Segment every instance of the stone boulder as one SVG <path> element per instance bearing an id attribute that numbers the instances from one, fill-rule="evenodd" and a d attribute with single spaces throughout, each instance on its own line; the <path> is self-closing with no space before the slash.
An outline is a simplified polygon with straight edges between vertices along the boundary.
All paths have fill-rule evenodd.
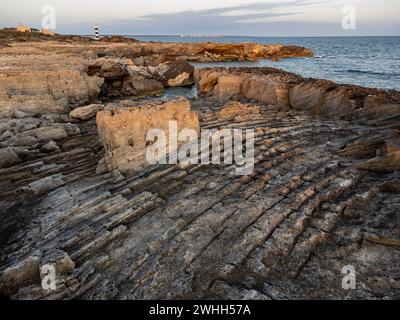
<path id="1" fill-rule="evenodd" d="M 128 73 L 124 65 L 118 62 L 106 61 L 101 67 L 100 72 L 100 76 L 108 80 L 122 79 L 128 75 Z"/>
<path id="2" fill-rule="evenodd" d="M 127 95 L 140 96 L 154 95 L 158 95 L 162 93 L 164 88 L 161 82 L 154 79 L 149 78 L 141 74 L 135 74 L 128 79 L 124 81 L 122 90 L 123 94 Z"/>
<path id="3" fill-rule="evenodd" d="M 81 107 L 79 107 L 70 112 L 69 116 L 72 118 L 79 119 L 84 121 L 88 120 L 92 118 L 96 115 L 96 113 L 102 109 L 103 109 L 103 105 L 99 104 L 92 104 L 87 106 Z"/>
<path id="4" fill-rule="evenodd" d="M 219 72 L 210 70 L 199 69 L 195 71 L 194 75 L 194 79 L 196 86 L 197 91 L 199 96 L 210 94 L 213 90 L 217 83 L 219 78 Z"/>
<path id="5" fill-rule="evenodd" d="M 356 167 L 360 169 L 377 172 L 392 172 L 400 170 L 400 137 L 398 136 L 393 138 L 385 140 L 385 145 L 382 156 L 371 159 L 363 163 L 357 165 Z"/>
<path id="6" fill-rule="evenodd" d="M 97 113 L 97 123 L 100 139 L 106 151 L 106 155 L 101 161 L 97 169 L 98 172 L 110 171 L 117 169 L 121 172 L 138 169 L 149 165 L 145 157 L 148 144 L 146 140 L 146 134 L 151 129 L 162 129 L 168 136 L 169 128 L 169 121 L 174 120 L 177 122 L 178 132 L 184 128 L 190 128 L 199 131 L 199 123 L 198 114 L 191 109 L 189 100 L 182 98 L 178 98 L 167 102 L 156 102 L 133 107 L 128 107 L 108 106 L 104 110 Z"/>
<path id="7" fill-rule="evenodd" d="M 131 65 L 127 65 L 126 67 L 128 72 L 131 77 L 136 75 L 139 74 L 144 76 L 148 78 L 153 78 L 152 72 L 153 73 L 155 69 L 154 67 L 146 66 Z"/>
<path id="8" fill-rule="evenodd" d="M 292 83 L 296 83 L 300 78 L 296 75 L 270 68 L 214 68 L 210 69 L 201 69 L 196 71 L 194 76 L 199 96 L 213 96 L 220 100 L 228 100 L 233 97 L 241 97 L 265 103 L 269 105 L 275 105 L 283 107 L 289 107 L 289 90 Z"/>
<path id="9" fill-rule="evenodd" d="M 66 138 L 68 135 L 64 128 L 58 127 L 42 127 L 35 130 L 35 134 L 37 138 L 41 141 L 45 141 L 56 140 L 64 138 Z"/>
<path id="10" fill-rule="evenodd" d="M 14 151 L 10 148 L 1 148 L 0 151 L 0 168 L 4 168 L 12 166 L 22 162 L 22 161 Z"/>
<path id="11" fill-rule="evenodd" d="M 133 63 L 128 59 L 106 58 L 99 58 L 87 66 L 87 73 L 90 77 L 96 75 L 107 80 L 111 80 L 122 79 L 128 76 L 128 71 L 125 65 Z"/>
<path id="12" fill-rule="evenodd" d="M 101 89 L 101 95 L 105 97 L 133 96 L 140 97 L 162 94 L 164 86 L 161 81 L 159 81 L 153 77 L 152 73 L 154 70 L 149 67 L 135 65 L 133 61 L 126 58 L 122 59 L 116 58 L 99 58 L 92 64 L 88 66 L 88 74 L 93 75 L 97 75 L 104 78 L 104 84 Z"/>
<path id="13" fill-rule="evenodd" d="M 194 83 L 193 77 L 194 71 L 194 67 L 186 61 L 182 60 L 177 60 L 175 61 L 169 61 L 161 64 L 156 67 L 153 73 L 153 75 L 155 78 L 163 83 L 163 85 L 172 87 L 181 86 L 185 86 L 190 85 Z"/>

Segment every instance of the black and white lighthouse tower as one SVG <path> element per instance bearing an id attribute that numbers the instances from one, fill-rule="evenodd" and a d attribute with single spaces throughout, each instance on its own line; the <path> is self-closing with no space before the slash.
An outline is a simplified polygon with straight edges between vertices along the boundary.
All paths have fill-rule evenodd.
<path id="1" fill-rule="evenodd" d="M 99 29 L 97 25 L 95 25 L 94 28 L 95 37 L 93 38 L 96 40 L 100 40 L 100 38 Z"/>

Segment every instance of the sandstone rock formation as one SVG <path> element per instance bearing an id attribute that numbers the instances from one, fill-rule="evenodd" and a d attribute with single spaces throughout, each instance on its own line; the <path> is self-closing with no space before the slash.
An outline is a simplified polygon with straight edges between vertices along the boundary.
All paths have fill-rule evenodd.
<path id="1" fill-rule="evenodd" d="M 88 38 L 44 35 L 36 39 L 36 35 L 26 35 L 3 30 L 0 35 L 7 39 L 12 39 L 11 45 L 2 48 L 0 54 L 0 65 L 5 65 L 0 74 L 0 115 L 8 116 L 16 110 L 40 114 L 53 112 L 64 113 L 73 108 L 97 101 L 99 95 L 108 98 L 128 95 L 141 96 L 158 94 L 163 91 L 161 81 L 164 86 L 182 86 L 192 84 L 193 69 L 186 61 L 219 61 L 277 57 L 308 56 L 312 55 L 311 50 L 299 47 L 276 45 L 197 43 L 191 44 L 141 43 L 131 39 L 115 38 L 105 38 L 99 43 Z M 15 41 L 24 37 L 30 40 L 57 40 L 55 41 L 26 42 L 16 43 Z M 149 66 L 158 67 L 150 70 Z"/>
<path id="2" fill-rule="evenodd" d="M 226 101 L 235 96 L 242 96 L 248 99 L 254 100 L 268 104 L 275 105 L 282 107 L 289 107 L 289 91 L 290 85 L 301 81 L 300 77 L 280 70 L 269 68 L 231 68 L 227 70 L 223 68 L 206 68 L 196 70 L 195 79 L 198 92 L 200 96 L 213 96 L 221 100 Z"/>
<path id="3" fill-rule="evenodd" d="M 172 87 L 190 85 L 194 83 L 193 77 L 194 71 L 194 67 L 189 64 L 188 62 L 180 60 L 175 61 L 171 61 L 163 63 L 159 65 L 154 69 L 153 73 L 158 80 L 162 81 L 164 85 Z"/>
<path id="4" fill-rule="evenodd" d="M 57 113 L 63 113 L 67 111 L 69 106 L 77 106 L 85 104 L 98 97 L 103 80 L 98 77 L 90 77 L 85 74 L 83 70 L 77 70 L 59 69 L 50 71 L 32 71 L 14 70 L 0 74 L 0 86 L 2 89 L 2 98 L 0 102 L 0 112 L 1 116 L 9 116 L 16 110 L 30 113 L 41 114 L 54 112 Z"/>
<path id="5" fill-rule="evenodd" d="M 393 91 L 383 91 L 350 85 L 340 85 L 330 81 L 310 79 L 306 79 L 293 74 L 270 68 L 211 68 L 197 70 L 195 76 L 196 84 L 199 95 L 212 97 L 222 101 L 226 101 L 232 98 L 244 98 L 274 106 L 278 108 L 304 110 L 323 117 L 349 120 L 353 120 L 363 124 L 369 123 L 373 119 L 373 123 L 387 122 L 395 124 L 395 119 L 400 117 L 400 93 Z M 400 139 L 400 132 L 394 128 L 390 140 L 385 140 L 386 134 L 379 136 L 379 143 L 375 140 L 373 144 L 363 142 L 357 148 L 359 152 L 365 152 L 374 158 L 364 164 L 358 164 L 357 167 L 361 169 L 368 169 L 374 171 L 384 171 L 393 172 L 399 169 L 398 148 L 385 151 L 380 150 L 380 146 L 387 144 L 396 145 Z"/>
<path id="6" fill-rule="evenodd" d="M 311 79 L 306 79 L 294 74 L 271 68 L 206 68 L 196 70 L 195 77 L 196 85 L 199 96 L 211 96 L 221 100 L 226 101 L 233 97 L 241 97 L 279 107 L 310 111 L 315 114 L 328 117 L 340 118 L 350 120 L 379 120 L 399 117 L 400 94 L 395 91 L 388 91 L 358 87 L 354 85 L 340 85 L 331 81 Z"/>
<path id="7" fill-rule="evenodd" d="M 301 56 L 305 56 L 309 57 L 313 55 L 312 50 L 295 46 L 273 45 L 264 45 L 252 43 L 231 44 L 217 43 L 173 43 L 142 43 L 142 50 L 147 53 L 145 61 L 150 64 L 157 60 L 156 57 L 165 57 L 166 61 L 175 60 L 170 57 L 179 57 L 183 60 L 204 62 L 219 61 L 253 60 L 259 58 L 272 58 L 277 59 Z"/>
<path id="8" fill-rule="evenodd" d="M 162 93 L 164 86 L 169 87 L 185 86 L 193 84 L 193 77 L 194 69 L 187 61 L 169 61 L 161 64 L 154 68 L 135 65 L 133 61 L 129 59 L 101 58 L 88 66 L 88 74 L 92 76 L 97 75 L 105 79 L 105 84 L 102 88 L 102 96 L 125 96 L 130 95 L 140 97 L 151 95 L 156 95 Z"/>
<path id="9" fill-rule="evenodd" d="M 178 99 L 159 104 L 147 104 L 136 107 L 123 107 L 109 106 L 105 110 L 98 113 L 96 120 L 100 138 L 106 151 L 105 157 L 101 161 L 96 172 L 100 173 L 117 169 L 121 172 L 126 172 L 130 170 L 136 170 L 149 165 L 146 159 L 146 149 L 150 142 L 146 140 L 146 134 L 152 129 L 162 129 L 167 138 L 169 135 L 169 121 L 176 121 L 178 132 L 185 128 L 193 129 L 199 132 L 199 127 L 198 114 L 190 110 L 190 102 L 186 99 Z"/>
<path id="10" fill-rule="evenodd" d="M 11 148 L 7 147 L 8 148 L 1 148 L 0 151 L 0 168 L 9 167 L 10 167 L 21 162 L 22 162 L 20 158 L 18 156 Z"/>
<path id="11" fill-rule="evenodd" d="M 399 258 L 395 241 L 398 236 L 398 225 L 392 218 L 398 203 L 399 178 L 397 173 L 374 174 L 348 166 L 349 159 L 364 161 L 365 156 L 352 157 L 349 149 L 346 155 L 337 154 L 345 145 L 356 150 L 353 141 L 375 135 L 384 136 L 385 128 L 369 127 L 348 122 L 318 119 L 307 112 L 293 109 L 280 110 L 263 104 L 230 102 L 226 105 L 212 100 L 198 99 L 191 106 L 200 113 L 201 128 L 217 128 L 228 125 L 234 128 L 252 127 L 256 129 L 256 165 L 254 173 L 247 177 L 232 176 L 232 166 L 208 166 L 194 165 L 183 169 L 176 166 L 154 166 L 138 171 L 94 173 L 97 162 L 104 156 L 97 144 L 98 139 L 94 119 L 80 124 L 89 134 L 76 139 L 71 137 L 62 143 L 60 153 L 17 165 L 2 171 L 3 183 L 1 199 L 7 218 L 2 226 L 3 243 L 1 293 L 14 298 L 82 298 L 86 299 L 133 298 L 251 298 L 255 299 L 322 298 L 398 298 L 396 286 Z M 40 268 L 47 261 L 55 261 L 60 270 L 57 291 L 47 291 L 40 287 Z M 341 287 L 341 267 L 353 263 L 358 269 L 360 288 L 344 293 Z M 38 198 L 42 203 L 33 210 L 44 214 L 32 217 L 32 206 Z M 28 204 L 21 206 L 20 197 Z M 382 270 L 378 277 L 375 270 Z"/>
<path id="12" fill-rule="evenodd" d="M 400 189 L 399 160 L 399 93 L 336 84 L 328 81 L 308 79 L 274 69 L 209 69 L 196 71 L 195 79 L 201 98 L 173 101 L 132 99 L 123 92 L 123 82 L 138 75 L 156 81 L 153 71 L 161 63 L 180 59 L 206 61 L 255 58 L 259 56 L 279 57 L 304 54 L 305 50 L 278 46 L 198 44 L 115 43 L 67 40 L 71 42 L 13 42 L 0 49 L 1 79 L 0 105 L 0 294 L 11 299 L 393 299 L 399 299 L 399 195 Z M 255 169 L 249 176 L 237 176 L 234 171 L 240 164 L 224 165 L 152 165 L 136 166 L 145 147 L 145 133 L 148 128 L 165 126 L 165 119 L 175 119 L 182 125 L 203 129 L 255 129 Z M 357 290 L 342 290 L 342 268 L 347 265 L 355 266 L 357 274 Z M 46 290 L 41 285 L 45 264 L 56 268 L 56 290 Z M 92 117 L 100 98 L 107 107 Z M 111 155 L 111 160 L 96 172 L 99 162 Z"/>
<path id="13" fill-rule="evenodd" d="M 126 80 L 123 84 L 122 93 L 126 95 L 140 96 L 153 95 L 158 95 L 162 93 L 164 88 L 161 82 L 147 77 L 142 75 L 135 75 Z"/>
<path id="14" fill-rule="evenodd" d="M 89 76 L 86 72 L 86 60 L 84 56 L 68 55 L 56 52 L 46 53 L 46 49 L 39 49 L 28 45 L 21 47 L 9 47 L 0 51 L 0 64 L 6 64 L 6 67 L 1 69 L 0 76 L 0 115 L 5 118 L 14 114 L 16 110 L 32 114 L 61 113 L 68 112 L 70 107 L 80 106 L 97 99 L 99 93 L 104 80 L 96 76 Z"/>

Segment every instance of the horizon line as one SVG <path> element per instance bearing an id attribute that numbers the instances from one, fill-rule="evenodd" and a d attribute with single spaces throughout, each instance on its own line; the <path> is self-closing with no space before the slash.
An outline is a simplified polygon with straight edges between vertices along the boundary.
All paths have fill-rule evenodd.
<path id="1" fill-rule="evenodd" d="M 316 35 L 304 35 L 298 36 L 300 35 L 291 36 L 287 35 L 283 36 L 263 36 L 241 35 L 199 35 L 191 34 L 185 35 L 177 34 L 173 35 L 159 34 L 122 34 L 106 33 L 99 36 L 114 36 L 147 37 L 180 37 L 185 38 L 189 37 L 196 38 L 217 38 L 232 37 L 255 38 L 322 38 L 337 37 L 341 37 L 345 38 L 352 37 L 356 38 L 357 37 L 400 37 L 400 33 L 399 35 L 351 35 L 347 36 L 343 35 L 326 35 L 322 36 Z M 92 36 L 92 34 L 75 34 L 73 35 L 88 36 Z M 68 34 L 59 34 L 62 35 L 70 35 Z"/>

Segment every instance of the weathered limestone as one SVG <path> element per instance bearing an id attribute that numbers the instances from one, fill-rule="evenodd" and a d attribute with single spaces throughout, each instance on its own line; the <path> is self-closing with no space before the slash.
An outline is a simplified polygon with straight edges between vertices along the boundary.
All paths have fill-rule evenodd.
<path id="1" fill-rule="evenodd" d="M 207 121 L 238 121 L 249 120 L 258 118 L 262 118 L 260 107 L 256 105 L 246 104 L 241 103 L 237 102 L 229 102 L 220 109 L 219 111 L 215 112 L 211 111 L 204 113 L 202 120 Z"/>
<path id="2" fill-rule="evenodd" d="M 123 91 L 123 83 L 137 77 L 137 85 L 148 80 L 157 81 L 161 86 L 182 83 L 182 73 L 157 80 L 155 71 L 160 63 L 182 59 L 200 61 L 219 61 L 304 54 L 304 50 L 279 46 L 199 44 L 144 44 L 115 39 L 95 42 L 79 39 L 75 42 L 14 43 L 0 50 L 1 72 L 76 70 L 83 78 L 100 79 L 102 94 L 94 94 L 94 101 L 85 102 L 79 92 L 64 91 L 70 101 L 57 109 L 52 95 L 22 97 L 24 108 L 11 108 L 0 121 L 0 295 L 13 299 L 350 299 L 399 299 L 399 196 L 399 93 L 336 84 L 328 81 L 307 79 L 274 69 L 212 69 L 195 72 L 201 98 L 164 101 L 131 99 Z M 195 129 L 254 128 L 255 136 L 254 172 L 244 177 L 235 175 L 236 165 L 147 165 L 142 156 L 146 148 L 145 133 L 151 128 L 162 128 L 168 133 L 168 120 L 176 120 L 179 125 Z M 357 290 L 345 290 L 341 287 L 342 267 L 351 264 L 357 269 Z M 49 264 L 56 267 L 56 290 L 46 290 L 40 285 L 45 273 L 40 268 Z M 7 94 L 0 90 L 0 101 L 8 101 L 13 92 L 24 93 L 15 80 Z M 119 97 L 101 110 L 87 103 L 102 103 L 98 99 L 111 99 L 114 93 Z M 46 100 L 52 112 L 40 114 Z M 27 98 L 31 99 L 32 108 L 26 108 Z M 26 87 L 32 93 L 38 84 Z M 93 116 L 97 112 L 98 128 Z M 63 90 L 57 92 L 57 97 L 63 96 Z M 15 58 L 19 53 L 27 59 Z"/>
<path id="3" fill-rule="evenodd" d="M 231 97 L 239 95 L 241 93 L 241 89 L 242 79 L 240 77 L 232 75 L 222 75 L 222 76 L 218 78 L 218 81 L 215 86 L 214 91 L 217 97 L 222 100 L 229 100 Z"/>
<path id="4" fill-rule="evenodd" d="M 6 294 L 10 294 L 14 292 L 18 289 L 24 286 L 31 284 L 37 283 L 39 279 L 40 271 L 40 264 L 41 258 L 40 254 L 36 254 L 31 256 L 16 264 L 9 267 L 1 273 L 0 284 L 0 291 Z"/>
<path id="5" fill-rule="evenodd" d="M 272 68 L 207 68 L 196 70 L 194 78 L 199 95 L 213 97 L 225 101 L 233 97 L 250 99 L 273 106 L 287 108 L 310 111 L 318 115 L 333 118 L 364 120 L 377 119 L 389 119 L 400 115 L 400 93 L 393 91 L 388 91 L 358 87 L 353 85 L 340 85 L 331 81 L 310 79 L 306 79 L 299 76 Z"/>
<path id="6" fill-rule="evenodd" d="M 398 132 L 395 137 L 391 137 L 385 140 L 380 146 L 382 148 L 376 148 L 376 153 L 377 157 L 373 157 L 369 160 L 356 166 L 361 169 L 379 172 L 392 172 L 400 170 L 400 136 Z"/>
<path id="7" fill-rule="evenodd" d="M 175 61 L 171 61 L 163 63 L 159 65 L 154 69 L 153 73 L 156 79 L 160 80 L 165 86 L 175 87 L 178 86 L 183 86 L 190 85 L 194 83 L 193 77 L 194 71 L 194 67 L 187 62 L 183 60 L 177 60 Z"/>
<path id="8" fill-rule="evenodd" d="M 59 151 L 60 149 L 56 142 L 54 141 L 49 141 L 49 142 L 43 145 L 41 149 L 43 151 L 47 153 L 53 152 L 55 151 Z"/>
<path id="9" fill-rule="evenodd" d="M 244 68 L 231 68 L 227 69 L 217 68 L 196 70 L 195 79 L 199 95 L 212 97 L 224 102 L 232 98 L 244 98 L 264 103 L 272 107 L 285 108 L 290 108 L 309 111 L 320 116 L 331 118 L 352 119 L 362 122 L 374 120 L 375 122 L 384 121 L 391 121 L 400 115 L 400 94 L 396 92 L 389 92 L 347 85 L 339 85 L 330 81 L 307 79 L 285 72 L 269 68 L 258 68 L 254 69 Z M 375 158 L 363 164 L 357 164 L 358 168 L 367 170 L 392 172 L 398 170 L 400 162 L 396 151 L 385 152 L 378 154 L 380 146 L 386 142 L 382 139 L 378 144 L 374 142 L 364 146 L 365 142 L 358 146 L 351 147 L 353 157 L 355 152 Z M 345 154 L 342 150 L 341 154 Z"/>
<path id="10" fill-rule="evenodd" d="M 128 59 L 121 59 L 99 58 L 92 64 L 88 66 L 88 75 L 97 75 L 104 78 L 105 82 L 102 88 L 101 95 L 109 97 L 112 96 L 131 96 L 142 97 L 148 95 L 157 95 L 163 92 L 163 84 L 154 78 L 150 70 L 143 67 L 139 67 L 134 64 L 132 60 Z"/>
<path id="11" fill-rule="evenodd" d="M 4 71 L 0 72 L 0 85 L 1 91 L 5 94 L 4 99 L 0 99 L 0 116 L 11 116 L 17 110 L 34 114 L 40 114 L 53 112 L 62 113 L 67 111 L 69 106 L 81 105 L 88 102 L 99 94 L 103 80 L 98 77 L 90 77 L 85 74 L 83 69 L 79 70 L 58 69 L 50 71 L 34 71 L 14 70 L 10 72 Z M 36 62 L 32 61 L 32 64 Z"/>
<path id="12" fill-rule="evenodd" d="M 122 172 L 146 166 L 147 162 L 145 158 L 147 144 L 146 135 L 150 129 L 159 129 L 164 130 L 168 138 L 169 126 L 169 121 L 176 120 L 179 132 L 182 128 L 191 128 L 197 131 L 199 130 L 198 114 L 190 110 L 190 102 L 186 99 L 178 99 L 167 102 L 155 104 L 146 104 L 135 107 L 128 107 L 120 108 L 113 106 L 106 107 L 104 111 L 98 112 L 96 120 L 100 138 L 106 150 L 106 155 L 99 165 L 97 172 L 110 171 L 116 169 Z"/>
<path id="13" fill-rule="evenodd" d="M 12 116 L 16 111 L 32 114 L 55 113 L 68 113 L 70 109 L 96 102 L 99 96 L 106 97 L 158 95 L 162 90 L 162 86 L 185 86 L 193 83 L 193 67 L 186 61 L 211 61 L 244 60 L 260 58 L 282 58 L 296 56 L 312 56 L 311 50 L 294 46 L 246 44 L 220 44 L 204 43 L 182 44 L 140 43 L 132 39 L 114 38 L 106 39 L 102 42 L 95 42 L 88 38 L 78 37 L 48 36 L 44 38 L 27 35 L 31 41 L 53 39 L 57 41 L 18 43 L 3 48 L 0 53 L 0 63 L 8 65 L 0 71 L 0 116 Z M 25 37 L 25 35 L 10 33 L 10 37 L 16 41 Z M 67 46 L 61 41 L 71 41 Z M 22 62 L 20 56 L 24 57 Z"/>
<path id="14" fill-rule="evenodd" d="M 164 88 L 161 82 L 151 78 L 149 78 L 140 74 L 133 75 L 128 80 L 124 81 L 122 90 L 123 94 L 127 95 L 131 95 L 140 97 L 148 95 L 158 95 L 162 93 Z"/>
<path id="15" fill-rule="evenodd" d="M 311 111 L 317 111 L 319 106 L 322 104 L 323 95 L 323 91 L 320 87 L 315 86 L 311 83 L 302 83 L 292 86 L 294 87 L 290 88 L 289 95 L 289 99 L 292 107 L 299 110 L 303 110 L 305 109 Z"/>
<path id="16" fill-rule="evenodd" d="M 244 96 L 248 99 L 255 100 L 271 105 L 275 105 L 283 107 L 289 107 L 289 101 L 288 96 L 289 84 L 285 83 L 281 83 L 278 79 L 274 79 L 274 77 L 269 77 L 255 76 L 245 80 L 242 85 L 242 91 Z"/>
<path id="17" fill-rule="evenodd" d="M 192 61 L 216 61 L 243 60 L 261 58 L 273 58 L 277 59 L 282 58 L 293 57 L 298 55 L 307 56 L 312 56 L 313 54 L 311 50 L 294 46 L 272 45 L 263 45 L 251 43 L 235 44 L 207 43 L 193 43 L 188 46 L 180 44 L 174 44 L 172 49 L 170 45 L 165 46 L 161 44 L 157 48 L 158 53 L 166 47 L 173 50 L 173 52 L 180 53 Z"/>
<path id="18" fill-rule="evenodd" d="M 299 76 L 274 69 L 260 68 L 231 68 L 227 70 L 218 68 L 202 69 L 196 70 L 195 77 L 196 85 L 200 96 L 214 96 L 221 100 L 228 100 L 233 97 L 237 97 L 241 96 L 253 100 L 282 107 L 289 107 L 289 94 L 290 84 L 295 83 L 299 81 Z"/>
<path id="19" fill-rule="evenodd" d="M 67 137 L 68 136 L 66 132 L 63 128 L 59 127 L 42 127 L 40 128 L 39 128 L 34 131 L 37 138 L 41 141 L 55 140 Z"/>
<path id="20" fill-rule="evenodd" d="M 69 115 L 70 117 L 78 119 L 85 121 L 90 119 L 96 116 L 97 112 L 103 109 L 104 107 L 103 105 L 97 104 L 93 104 L 83 107 L 79 107 L 70 112 Z"/>
<path id="21" fill-rule="evenodd" d="M 20 163 L 16 167 L 2 170 L 0 200 L 5 211 L 0 234 L 5 243 L 0 265 L 1 284 L 0 293 L 14 299 L 191 299 L 231 297 L 235 299 L 253 299 L 316 298 L 321 296 L 333 298 L 381 298 L 394 299 L 398 297 L 396 282 L 399 257 L 396 253 L 399 223 L 394 219 L 398 204 L 398 173 L 372 173 L 354 167 L 376 155 L 376 150 L 396 150 L 396 139 L 386 127 L 362 126 L 346 121 L 334 121 L 313 116 L 310 112 L 273 107 L 263 103 L 229 101 L 222 104 L 212 99 L 195 99 L 191 107 L 200 114 L 200 126 L 206 128 L 255 128 L 256 138 L 255 169 L 252 175 L 240 178 L 232 174 L 232 166 L 154 166 L 138 170 L 134 168 L 121 173 L 117 170 L 100 174 L 93 173 L 103 153 L 96 143 L 98 138 L 94 121 L 79 122 L 80 127 L 95 134 L 88 137 L 67 137 L 65 142 L 57 142 L 69 151 L 62 150 L 43 157 L 43 163 Z M 137 102 L 137 108 L 127 101 L 111 105 L 97 114 L 103 116 L 106 124 L 115 123 L 115 133 L 104 132 L 108 144 L 117 146 L 131 136 L 123 131 L 125 125 L 143 144 L 142 125 L 152 118 L 159 127 L 157 115 L 162 113 L 166 103 Z M 341 278 L 341 267 L 352 262 L 368 287 L 345 293 L 335 275 Z M 57 291 L 46 291 L 41 288 L 40 267 L 45 263 L 55 263 L 62 272 L 57 273 Z M 181 100 L 171 106 L 174 115 L 189 109 L 189 101 Z M 377 270 L 384 270 L 379 284 L 375 280 Z M 15 201 L 19 204 L 14 207 L 6 201 Z M 21 197 L 28 205 L 22 205 Z"/>
<path id="22" fill-rule="evenodd" d="M 252 60 L 259 58 L 280 59 L 301 56 L 312 56 L 313 52 L 309 49 L 295 46 L 272 45 L 265 45 L 250 43 L 235 44 L 231 43 L 227 44 L 219 43 L 139 43 L 136 45 L 129 45 L 129 47 L 116 49 L 110 48 L 110 52 L 116 56 L 121 56 L 121 52 L 124 56 L 133 58 L 135 64 L 143 66 L 155 66 L 168 61 L 181 60 L 202 62 L 221 61 L 229 61 Z"/>
<path id="23" fill-rule="evenodd" d="M 0 151 L 0 168 L 8 167 L 19 163 L 22 162 L 22 161 L 14 151 L 10 148 L 1 148 Z"/>

